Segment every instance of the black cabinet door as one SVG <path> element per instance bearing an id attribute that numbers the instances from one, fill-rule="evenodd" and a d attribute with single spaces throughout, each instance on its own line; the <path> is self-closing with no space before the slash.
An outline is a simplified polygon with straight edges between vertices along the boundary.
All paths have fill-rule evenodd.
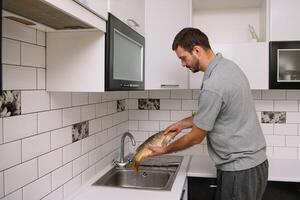
<path id="1" fill-rule="evenodd" d="M 216 186 L 216 179 L 214 178 L 206 178 L 192 177 L 188 177 L 188 200 L 214 200 L 215 196 Z"/>
<path id="2" fill-rule="evenodd" d="M 263 198 L 263 200 L 300 200 L 300 183 L 290 182 L 283 182 L 269 181 L 265 192 Z"/>

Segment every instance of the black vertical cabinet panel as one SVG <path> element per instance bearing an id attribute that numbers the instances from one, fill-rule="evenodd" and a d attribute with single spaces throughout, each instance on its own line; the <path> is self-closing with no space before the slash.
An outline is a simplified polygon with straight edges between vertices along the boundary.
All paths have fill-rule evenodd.
<path id="1" fill-rule="evenodd" d="M 292 182 L 283 182 L 269 181 L 265 192 L 263 198 L 263 200 L 300 200 L 300 183 Z"/>
<path id="2" fill-rule="evenodd" d="M 188 200 L 214 200 L 216 188 L 215 187 L 217 182 L 215 178 L 206 178 L 192 177 L 188 177 Z"/>

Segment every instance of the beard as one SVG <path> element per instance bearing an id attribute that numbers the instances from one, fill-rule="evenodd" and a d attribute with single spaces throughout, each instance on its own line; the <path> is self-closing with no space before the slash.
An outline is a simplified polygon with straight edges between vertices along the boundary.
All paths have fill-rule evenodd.
<path id="1" fill-rule="evenodd" d="M 200 71 L 199 67 L 200 65 L 198 64 L 200 64 L 198 59 L 193 55 L 191 65 L 186 66 L 190 69 L 192 73 L 196 73 Z"/>

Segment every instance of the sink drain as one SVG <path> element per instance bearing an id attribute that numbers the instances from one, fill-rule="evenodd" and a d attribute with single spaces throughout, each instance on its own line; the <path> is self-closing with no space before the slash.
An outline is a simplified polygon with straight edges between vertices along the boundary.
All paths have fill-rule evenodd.
<path id="1" fill-rule="evenodd" d="M 148 175 L 147 172 L 143 172 L 142 175 L 144 177 L 146 177 Z"/>

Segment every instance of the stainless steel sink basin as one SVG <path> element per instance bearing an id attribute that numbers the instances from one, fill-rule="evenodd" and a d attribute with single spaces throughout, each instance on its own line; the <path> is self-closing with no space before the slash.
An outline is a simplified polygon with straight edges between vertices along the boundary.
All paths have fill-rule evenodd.
<path id="1" fill-rule="evenodd" d="M 92 185 L 97 186 L 105 186 L 127 188 L 141 189 L 160 190 L 171 190 L 174 181 L 182 160 L 182 156 L 161 156 L 159 157 L 155 157 L 150 159 L 145 162 L 140 166 L 140 170 L 137 172 L 131 169 L 127 168 L 121 168 L 115 167 L 109 171 Z"/>

